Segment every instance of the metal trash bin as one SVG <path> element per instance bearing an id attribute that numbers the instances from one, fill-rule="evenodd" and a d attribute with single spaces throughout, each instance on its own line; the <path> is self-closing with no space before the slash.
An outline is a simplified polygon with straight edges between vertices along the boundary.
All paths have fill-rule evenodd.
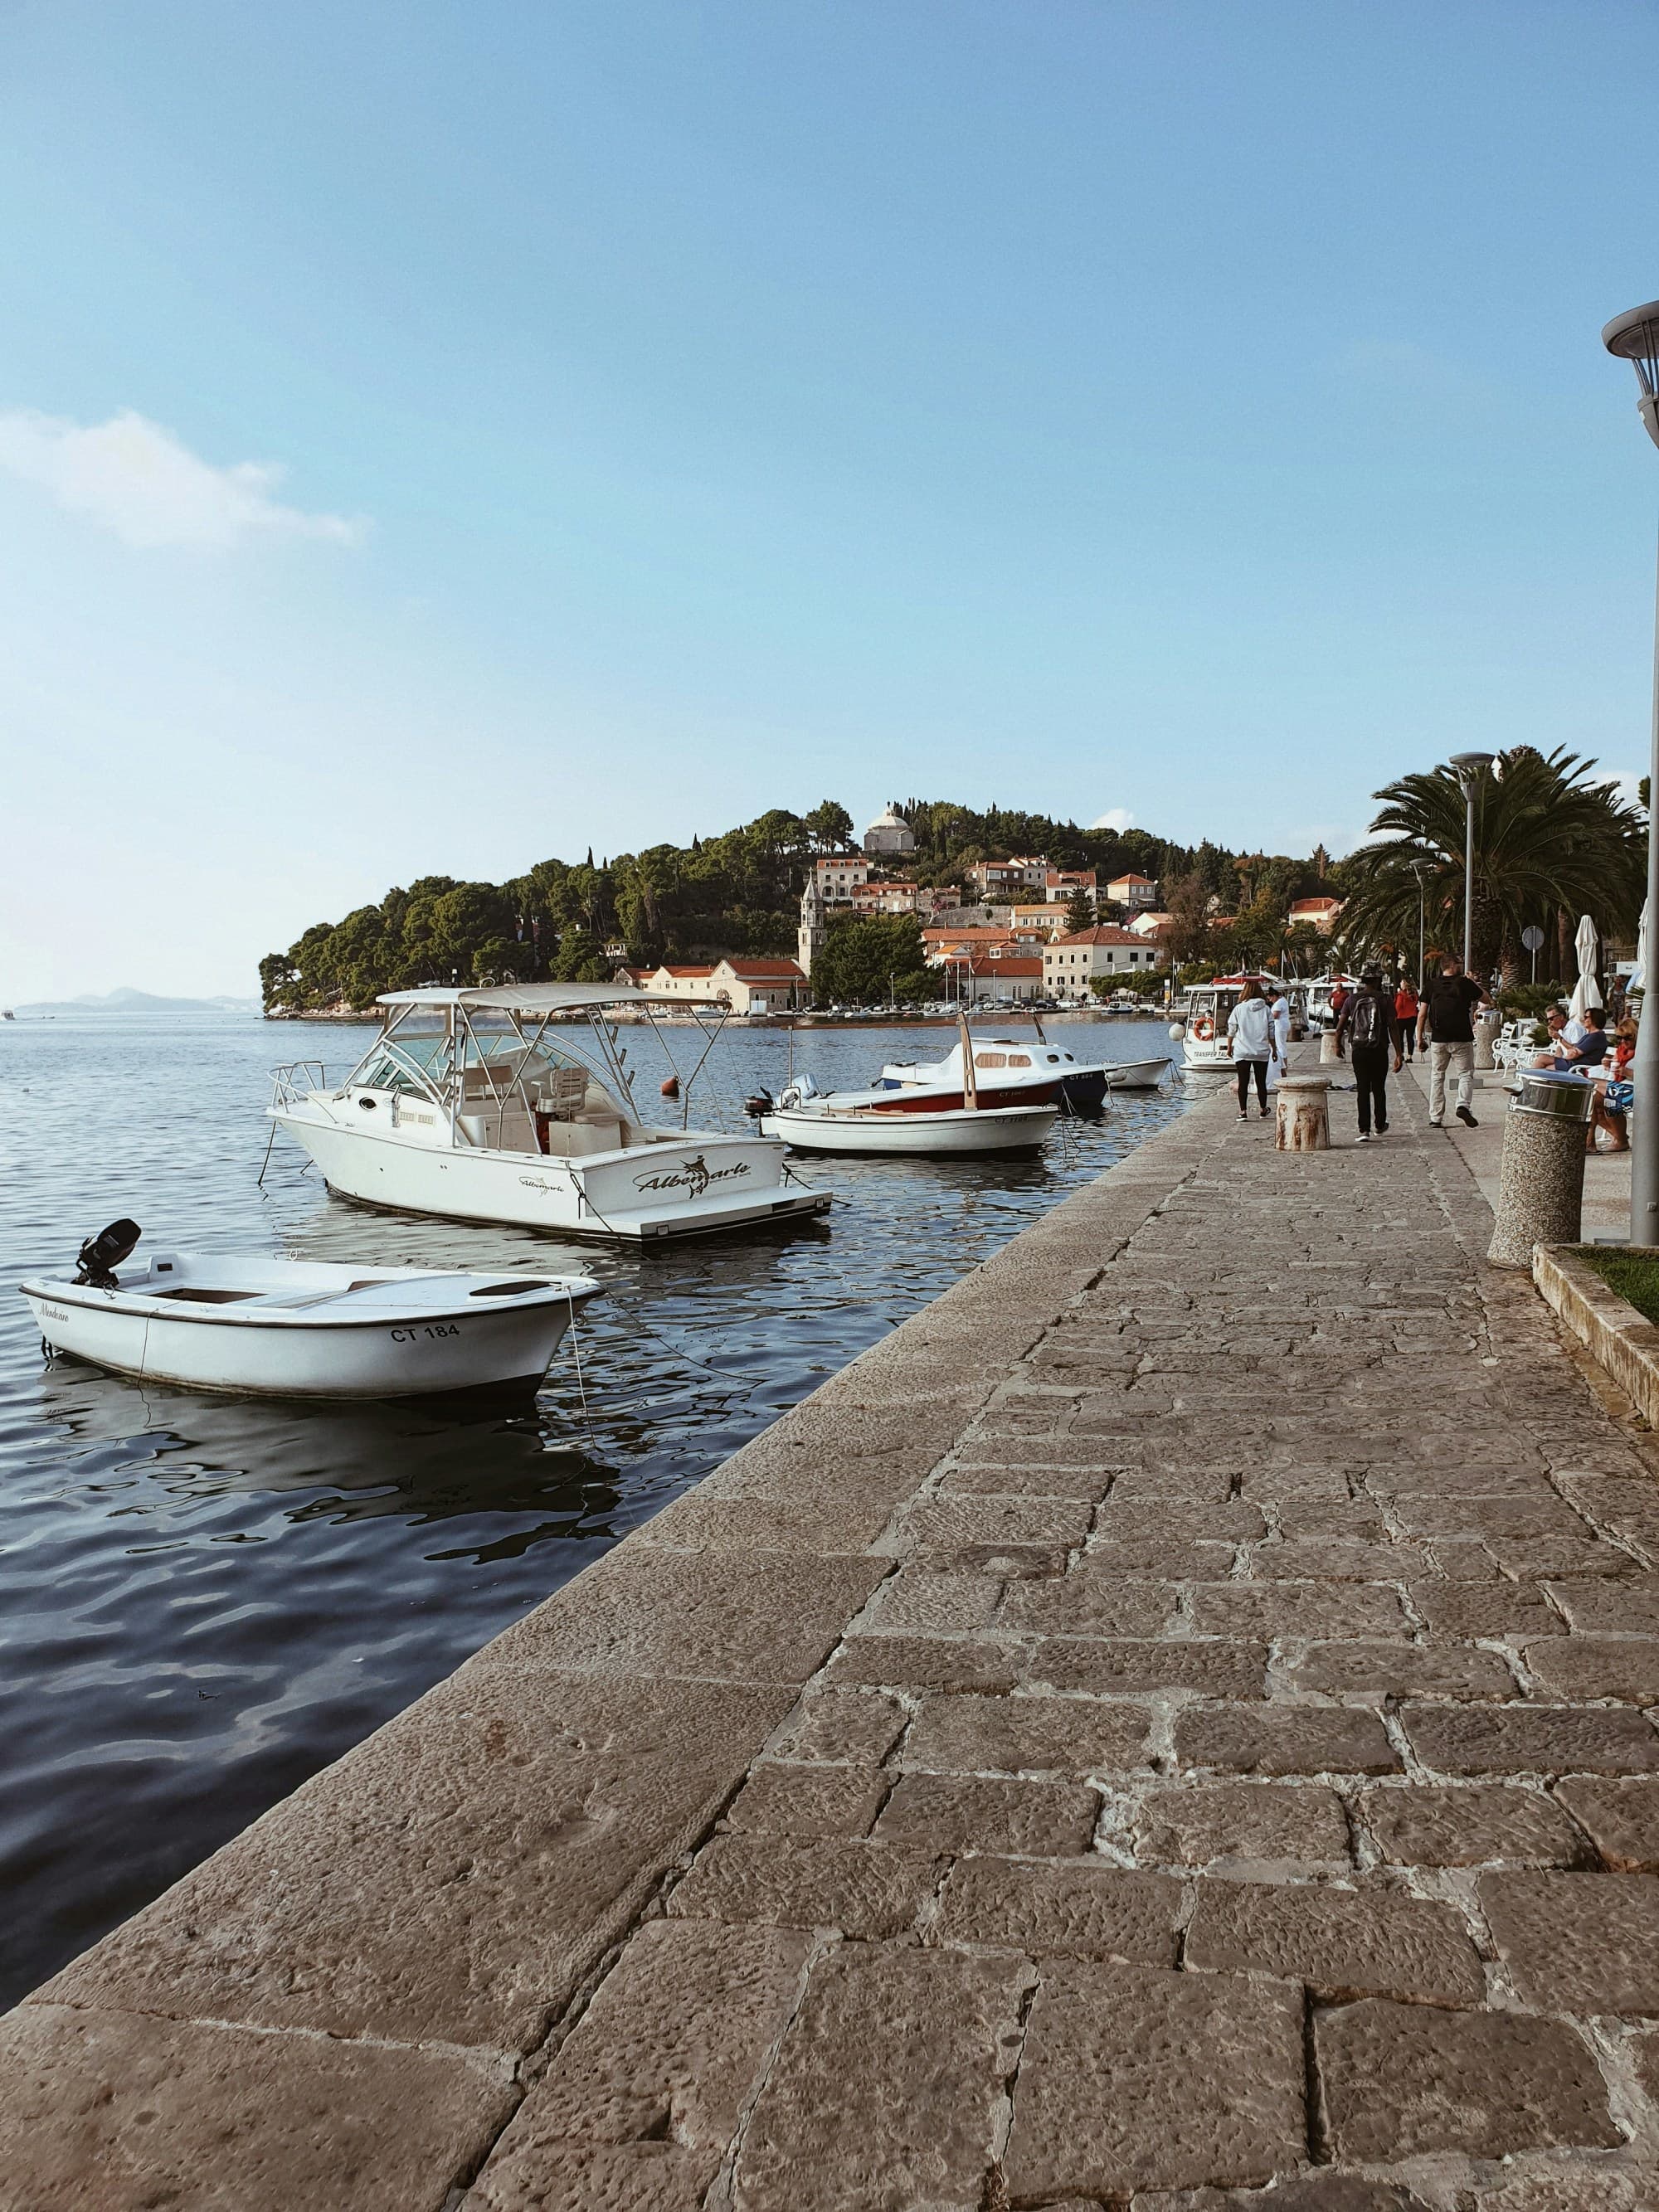
<path id="1" fill-rule="evenodd" d="M 1580 1241 L 1587 1128 L 1594 1106 L 1595 1085 L 1583 1078 L 1547 1070 L 1521 1070 L 1516 1094 L 1506 1115 L 1497 1219 L 1487 1256 L 1493 1264 L 1531 1268 L 1534 1245 Z"/>

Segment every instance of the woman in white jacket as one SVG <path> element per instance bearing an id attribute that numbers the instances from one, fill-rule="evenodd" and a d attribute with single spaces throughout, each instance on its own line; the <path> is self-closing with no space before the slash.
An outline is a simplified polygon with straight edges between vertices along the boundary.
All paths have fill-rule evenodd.
<path id="1" fill-rule="evenodd" d="M 1254 980 L 1246 980 L 1239 1000 L 1228 1018 L 1227 1032 L 1237 1070 L 1239 1118 L 1247 1119 L 1249 1086 L 1253 1070 L 1261 1118 L 1267 1117 L 1267 1080 L 1268 1064 L 1273 1051 L 1273 1028 L 1271 1008 Z"/>

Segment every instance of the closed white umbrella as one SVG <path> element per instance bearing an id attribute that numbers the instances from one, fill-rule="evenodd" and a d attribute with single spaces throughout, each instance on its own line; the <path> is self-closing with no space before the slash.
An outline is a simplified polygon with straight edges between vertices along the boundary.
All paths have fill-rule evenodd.
<path id="1" fill-rule="evenodd" d="M 1581 916 L 1574 940 L 1579 970 L 1571 1002 L 1571 1012 L 1574 1018 L 1582 1020 L 1592 1006 L 1599 1010 L 1603 1003 L 1595 973 L 1598 946 L 1597 932 L 1590 916 Z"/>
<path id="2" fill-rule="evenodd" d="M 1648 902 L 1644 900 L 1638 927 L 1635 971 L 1627 981 L 1626 990 L 1645 989 L 1646 971 L 1649 957 L 1649 933 L 1650 920 Z"/>

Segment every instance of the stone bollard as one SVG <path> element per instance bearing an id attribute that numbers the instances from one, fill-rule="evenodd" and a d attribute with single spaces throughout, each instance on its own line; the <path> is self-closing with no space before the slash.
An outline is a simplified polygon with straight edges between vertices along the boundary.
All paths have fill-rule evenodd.
<path id="1" fill-rule="evenodd" d="M 1337 1049 L 1337 1036 L 1335 1028 L 1322 1030 L 1320 1043 L 1320 1065 L 1340 1065 L 1340 1057 Z"/>
<path id="2" fill-rule="evenodd" d="M 1477 1073 L 1491 1071 L 1496 1067 L 1494 1044 L 1502 1025 L 1502 1014 L 1496 1009 L 1477 1012 L 1474 1021 L 1474 1066 Z"/>
<path id="3" fill-rule="evenodd" d="M 1576 1243 L 1580 1240 L 1587 1128 L 1594 1097 L 1594 1086 L 1581 1079 L 1555 1075 L 1545 1071 L 1526 1071 L 1521 1077 L 1521 1093 L 1506 1115 L 1497 1218 L 1487 1256 L 1492 1264 L 1531 1268 L 1534 1244 Z"/>
<path id="4" fill-rule="evenodd" d="M 1280 1080 L 1277 1096 L 1275 1146 L 1278 1150 L 1304 1152 L 1329 1149 L 1328 1094 L 1331 1085 L 1329 1079 L 1314 1076 L 1287 1076 Z"/>

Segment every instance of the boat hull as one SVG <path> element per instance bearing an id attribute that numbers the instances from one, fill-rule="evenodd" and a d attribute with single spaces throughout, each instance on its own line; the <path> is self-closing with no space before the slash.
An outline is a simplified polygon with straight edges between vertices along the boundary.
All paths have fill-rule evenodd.
<path id="1" fill-rule="evenodd" d="M 1164 1057 L 1148 1060 L 1106 1064 L 1103 1072 L 1107 1089 L 1110 1091 L 1152 1091 L 1160 1088 L 1169 1074 L 1170 1060 Z"/>
<path id="2" fill-rule="evenodd" d="M 683 1144 L 664 1143 L 577 1159 L 434 1146 L 341 1127 L 319 1112 L 274 1109 L 273 1117 L 313 1157 L 331 1191 L 378 1207 L 460 1220 L 512 1225 L 565 1236 L 646 1241 L 679 1237 L 823 1213 L 831 1204 L 830 1195 L 786 1182 L 776 1143 L 693 1133 Z"/>
<path id="3" fill-rule="evenodd" d="M 545 1304 L 352 1322 L 228 1321 L 225 1315 L 161 1314 L 125 1306 L 118 1294 L 86 1290 L 46 1291 L 25 1285 L 23 1292 L 44 1340 L 54 1349 L 139 1379 L 240 1395 L 370 1400 L 456 1395 L 466 1391 L 534 1388 L 546 1373 L 582 1297 Z"/>
<path id="4" fill-rule="evenodd" d="M 762 1117 L 762 1130 L 802 1151 L 890 1157 L 958 1157 L 1036 1149 L 1048 1134 L 1059 1113 L 1056 1106 L 926 1113 L 915 1109 L 899 1114 L 863 1109 L 828 1114 L 805 1109 L 778 1109 Z"/>

